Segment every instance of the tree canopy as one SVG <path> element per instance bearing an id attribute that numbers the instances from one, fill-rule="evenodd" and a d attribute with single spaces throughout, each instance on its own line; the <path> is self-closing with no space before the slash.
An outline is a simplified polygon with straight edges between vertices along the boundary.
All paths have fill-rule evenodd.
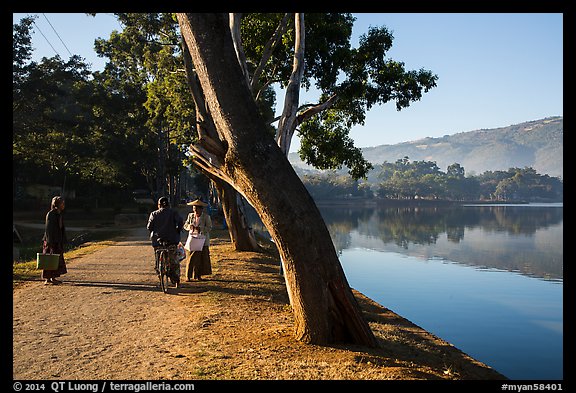
<path id="1" fill-rule="evenodd" d="M 65 62 L 60 57 L 44 58 L 38 63 L 30 61 L 32 50 L 30 44 L 33 18 L 24 19 L 14 27 L 13 105 L 14 131 L 13 150 L 16 186 L 34 183 L 63 184 L 66 178 L 70 188 L 77 189 L 78 199 L 122 195 L 129 198 L 133 189 L 146 188 L 152 193 L 168 195 L 175 199 L 179 191 L 178 184 L 186 173 L 188 143 L 195 138 L 191 121 L 194 117 L 194 107 L 186 86 L 184 74 L 175 54 L 179 49 L 178 37 L 175 31 L 175 22 L 170 14 L 117 14 L 119 21 L 125 28 L 122 32 L 113 31 L 109 39 L 95 40 L 95 51 L 109 59 L 104 70 L 92 72 L 84 61 L 75 55 Z M 82 191 L 88 183 L 91 195 L 82 195 Z"/>
<path id="2" fill-rule="evenodd" d="M 393 36 L 386 27 L 372 27 L 360 37 L 358 48 L 351 47 L 352 28 L 355 18 L 349 13 L 311 13 L 305 15 L 304 33 L 305 41 L 301 87 L 307 89 L 314 87 L 320 95 L 316 103 L 297 103 L 297 112 L 295 121 L 290 129 L 284 130 L 289 140 L 297 130 L 301 140 L 300 156 L 307 163 L 319 169 L 338 169 L 345 165 L 355 179 L 362 178 L 373 166 L 363 158 L 360 148 L 355 147 L 349 133 L 352 126 L 364 123 L 366 112 L 376 105 L 394 102 L 397 110 L 407 107 L 436 85 L 438 77 L 428 70 L 406 70 L 404 63 L 387 57 L 387 53 L 392 46 Z M 242 43 L 252 86 L 268 86 L 276 82 L 284 89 L 288 88 L 293 66 L 292 60 L 297 26 L 284 14 L 244 14 L 241 23 Z M 274 32 L 283 33 L 281 38 L 275 39 Z"/>
<path id="3" fill-rule="evenodd" d="M 515 167 L 500 171 L 487 171 L 479 175 L 466 176 L 465 168 L 457 163 L 450 164 L 444 173 L 433 161 L 412 161 L 406 156 L 393 163 L 385 162 L 376 165 L 368 180 L 356 180 L 341 172 L 331 171 L 301 174 L 302 180 L 315 199 L 375 198 L 386 199 L 420 199 L 454 201 L 477 201 L 481 200 L 504 201 L 548 201 L 557 202 L 563 200 L 563 182 L 558 178 L 538 174 L 533 168 L 527 167 L 521 168 Z"/>
<path id="4" fill-rule="evenodd" d="M 31 62 L 33 18 L 25 18 L 13 28 L 14 132 L 14 159 L 19 169 L 19 176 L 32 183 L 53 177 L 53 183 L 63 183 L 65 176 L 70 186 L 78 186 L 84 182 L 95 182 L 105 189 L 111 187 L 127 189 L 148 187 L 153 192 L 174 194 L 182 171 L 191 163 L 187 145 L 196 140 L 194 125 L 195 112 L 183 71 L 180 35 L 174 15 L 169 13 L 115 13 L 123 29 L 95 42 L 95 53 L 108 59 L 104 70 L 92 72 L 83 59 L 74 56 L 66 62 L 57 56 L 37 63 Z M 394 101 L 398 110 L 421 98 L 422 94 L 435 86 L 437 77 L 429 71 L 406 71 L 403 63 L 385 57 L 393 42 L 392 34 L 384 27 L 374 27 L 361 37 L 358 48 L 352 48 L 350 42 L 354 16 L 344 13 L 312 13 L 305 16 L 304 66 L 299 88 L 314 88 L 319 92 L 318 103 L 298 103 L 297 118 L 290 133 L 298 132 L 302 141 L 300 154 L 309 163 L 321 169 L 335 169 L 346 166 L 354 178 L 362 178 L 372 166 L 348 136 L 351 126 L 363 123 L 366 111 L 376 105 Z M 277 98 L 273 85 L 286 89 L 292 72 L 296 25 L 290 14 L 248 13 L 240 17 L 239 32 L 252 90 L 261 113 L 274 134 L 274 108 Z M 24 147 L 35 149 L 39 154 L 28 155 Z M 39 166 L 43 175 L 35 170 Z"/>

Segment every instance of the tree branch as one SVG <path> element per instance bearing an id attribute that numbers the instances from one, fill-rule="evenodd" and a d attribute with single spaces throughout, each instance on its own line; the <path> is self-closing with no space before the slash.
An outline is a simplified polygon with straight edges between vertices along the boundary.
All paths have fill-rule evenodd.
<path id="1" fill-rule="evenodd" d="M 274 82 L 273 80 L 268 80 L 270 81 L 265 82 L 263 86 L 260 88 L 255 96 L 255 101 L 258 102 L 260 95 L 270 84 Z"/>
<path id="2" fill-rule="evenodd" d="M 295 47 L 293 63 L 293 70 L 287 88 L 282 116 L 279 122 L 277 131 L 276 140 L 283 153 L 288 154 L 291 139 L 297 125 L 296 120 L 296 116 L 299 100 L 300 85 L 304 70 L 304 56 L 305 38 L 304 13 L 295 13 Z"/>
<path id="3" fill-rule="evenodd" d="M 240 31 L 240 27 L 242 15 L 241 13 L 229 13 L 229 21 L 231 34 L 239 64 L 246 79 L 248 86 L 251 86 L 250 79 L 245 54 L 243 48 Z"/>
<path id="4" fill-rule="evenodd" d="M 197 130 L 199 142 L 205 149 L 223 159 L 227 149 L 227 144 L 219 136 L 216 127 L 215 127 L 207 105 L 196 73 L 194 69 L 188 47 L 183 41 L 183 58 L 186 73 L 187 83 L 191 91 L 196 106 Z"/>
<path id="5" fill-rule="evenodd" d="M 319 113 L 328 109 L 334 105 L 338 100 L 338 96 L 334 93 L 329 99 L 322 103 L 310 106 L 309 106 L 297 116 L 297 125 Z"/>
<path id="6" fill-rule="evenodd" d="M 253 94 L 254 93 L 260 77 L 266 64 L 270 58 L 273 52 L 277 45 L 281 42 L 281 38 L 287 30 L 288 26 L 288 18 L 290 14 L 286 13 L 282 19 L 279 23 L 273 35 L 267 42 L 264 48 L 262 56 L 258 65 L 255 71 L 250 84 L 250 88 Z"/>
<path id="7" fill-rule="evenodd" d="M 258 101 L 260 94 L 270 85 L 277 82 L 282 82 L 282 80 L 277 78 L 269 78 L 260 88 L 255 96 L 255 101 Z M 272 69 L 272 74 L 275 73 L 277 66 L 278 65 L 275 65 L 273 71 Z"/>
<path id="8" fill-rule="evenodd" d="M 191 144 L 189 148 L 193 155 L 193 160 L 196 165 L 202 170 L 207 172 L 231 184 L 232 179 L 222 170 L 222 164 L 218 157 L 212 154 L 200 144 Z"/>

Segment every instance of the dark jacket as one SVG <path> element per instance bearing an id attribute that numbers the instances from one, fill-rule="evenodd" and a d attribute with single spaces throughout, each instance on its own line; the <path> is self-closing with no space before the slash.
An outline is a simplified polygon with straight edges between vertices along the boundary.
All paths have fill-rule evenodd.
<path id="1" fill-rule="evenodd" d="M 150 214 L 147 226 L 148 232 L 149 230 L 153 246 L 158 246 L 158 239 L 162 239 L 167 240 L 169 244 L 177 244 L 181 241 L 180 236 L 183 225 L 183 218 L 178 213 L 178 212 L 169 208 L 160 208 Z"/>
<path id="2" fill-rule="evenodd" d="M 55 209 L 49 211 L 46 216 L 45 231 L 43 239 L 49 244 L 53 244 L 54 245 L 59 244 L 63 246 L 67 241 L 66 237 L 65 228 L 63 221 L 61 212 Z"/>

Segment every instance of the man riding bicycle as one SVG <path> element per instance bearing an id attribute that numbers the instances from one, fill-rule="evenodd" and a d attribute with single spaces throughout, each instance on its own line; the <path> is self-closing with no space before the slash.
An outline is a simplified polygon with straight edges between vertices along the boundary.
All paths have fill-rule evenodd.
<path id="1" fill-rule="evenodd" d="M 177 245 L 181 243 L 180 235 L 183 227 L 183 219 L 176 210 L 170 208 L 168 197 L 162 197 L 158 199 L 158 209 L 152 212 L 149 217 L 147 226 L 155 253 L 158 248 L 162 246 L 168 246 L 170 257 L 170 267 L 168 276 L 171 282 L 178 288 L 180 281 L 180 264 L 176 256 Z M 156 272 L 158 273 L 158 266 L 155 266 Z"/>

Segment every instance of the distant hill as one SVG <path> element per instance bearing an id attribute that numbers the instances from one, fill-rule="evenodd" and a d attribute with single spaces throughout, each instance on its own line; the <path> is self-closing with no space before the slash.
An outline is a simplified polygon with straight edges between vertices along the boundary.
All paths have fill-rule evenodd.
<path id="1" fill-rule="evenodd" d="M 464 167 L 466 174 L 480 174 L 486 171 L 506 170 L 512 167 L 532 167 L 540 174 L 563 178 L 563 116 L 558 116 L 492 129 L 483 129 L 458 133 L 437 138 L 429 137 L 413 141 L 390 145 L 382 145 L 362 149 L 365 158 L 373 164 L 380 164 L 386 161 L 392 163 L 398 159 L 407 156 L 412 161 L 434 161 L 444 173 L 448 166 L 454 163 L 458 163 Z M 293 166 L 301 171 L 313 169 L 302 162 L 296 153 L 290 153 L 289 159 Z"/>

